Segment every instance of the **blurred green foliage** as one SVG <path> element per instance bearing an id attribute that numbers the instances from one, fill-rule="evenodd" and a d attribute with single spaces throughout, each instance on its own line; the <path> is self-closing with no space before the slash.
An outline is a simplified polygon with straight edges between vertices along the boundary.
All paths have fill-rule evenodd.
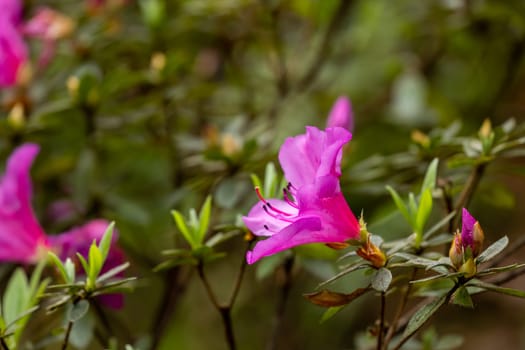
<path id="1" fill-rule="evenodd" d="M 338 94 L 351 97 L 356 125 L 353 142 L 345 151 L 343 187 L 356 214 L 363 208 L 371 227 L 388 227 L 393 237 L 408 231 L 400 215 L 382 225 L 376 220 L 392 210 L 385 184 L 407 192 L 417 190 L 415 179 L 421 178 L 431 158 L 450 154 L 448 147 L 431 147 L 434 140 L 448 146 L 460 128 L 464 134 L 475 134 L 486 117 L 498 125 L 509 117 L 524 118 L 525 71 L 523 67 L 525 44 L 525 3 L 521 0 L 432 0 L 428 1 L 350 0 L 309 1 L 299 0 L 128 0 L 125 5 L 113 0 L 95 10 L 82 1 L 27 0 L 24 9 L 28 15 L 43 4 L 63 12 L 77 21 L 73 35 L 59 42 L 56 56 L 45 70 L 35 68 L 29 85 L 0 91 L 0 154 L 4 160 L 14 147 L 24 141 L 34 141 L 43 146 L 34 169 L 35 209 L 47 232 L 54 233 L 92 217 L 103 217 L 116 221 L 122 245 L 131 261 L 133 273 L 141 277 L 136 293 L 128 297 L 124 315 L 110 316 L 131 329 L 132 341 L 156 342 L 150 335 L 162 331 L 161 348 L 222 349 L 220 325 L 199 285 L 183 267 L 154 274 L 151 269 L 162 262 L 160 250 L 185 246 L 169 213 L 174 209 L 184 213 L 201 206 L 208 194 L 215 198 L 211 225 L 232 223 L 256 201 L 249 174 L 263 174 L 267 161 L 275 161 L 277 149 L 285 137 L 302 132 L 305 125 L 324 126 L 327 112 Z M 297 274 L 279 341 L 279 348 L 296 349 L 338 348 L 352 344 L 352 335 L 374 317 L 372 312 L 359 313 L 353 306 L 322 326 L 317 324 L 322 311 L 306 304 L 298 295 L 315 287 L 319 277 L 334 272 L 332 264 L 311 263 L 307 255 Z M 249 271 L 233 315 L 241 348 L 262 349 L 269 335 L 279 279 L 255 280 L 255 267 Z M 491 167 L 474 204 L 480 213 L 498 213 L 508 218 L 518 199 L 501 184 L 505 175 L 524 172 L 522 162 L 501 161 Z M 221 247 L 231 255 L 208 274 L 219 295 L 227 292 L 244 245 L 239 239 Z M 73 213 L 65 220 L 58 220 L 49 209 L 58 200 L 72 201 Z M 430 138 L 430 148 L 413 141 L 408 153 L 392 153 L 405 151 L 411 132 L 417 128 Z M 491 230 L 501 230 L 505 224 L 480 216 Z M 32 42 L 32 57 L 38 56 L 39 45 Z M 460 168 L 456 174 L 466 175 L 468 168 Z M 12 108 L 23 105 L 23 113 Z M 165 319 L 159 310 L 168 309 Z"/>

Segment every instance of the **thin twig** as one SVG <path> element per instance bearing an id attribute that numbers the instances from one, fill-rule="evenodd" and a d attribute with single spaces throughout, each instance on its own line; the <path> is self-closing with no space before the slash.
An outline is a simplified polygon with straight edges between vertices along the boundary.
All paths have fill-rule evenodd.
<path id="1" fill-rule="evenodd" d="M 6 342 L 4 337 L 1 337 L 0 340 L 0 344 L 4 350 L 9 350 L 9 347 Z"/>
<path id="2" fill-rule="evenodd" d="M 69 340 L 69 339 L 74 322 L 70 321 L 69 320 L 65 335 L 63 343 L 61 348 L 62 350 L 66 350 L 68 346 Z"/>
<path id="3" fill-rule="evenodd" d="M 284 276 L 284 281 L 281 288 L 280 293 L 279 299 L 277 303 L 273 326 L 271 335 L 270 340 L 266 348 L 268 350 L 273 350 L 277 348 L 277 343 L 279 336 L 284 316 L 289 294 L 291 288 L 292 280 L 292 271 L 295 258 L 293 254 L 285 259 L 283 264 Z"/>
<path id="4" fill-rule="evenodd" d="M 179 300 L 180 300 L 179 296 L 184 292 L 189 274 L 180 282 L 180 277 L 181 271 L 180 267 L 176 267 L 167 271 L 164 275 L 165 284 L 161 301 L 158 305 L 158 307 L 151 330 L 152 336 L 152 344 L 151 349 L 153 350 L 157 349 L 160 344 L 160 341 L 169 323 L 171 316 L 175 310 Z"/>
<path id="5" fill-rule="evenodd" d="M 412 289 L 412 284 L 409 283 L 407 287 L 399 304 L 399 306 L 389 328 L 387 333 L 385 337 L 383 349 L 388 349 L 388 345 L 395 333 L 397 325 L 406 306 Z M 418 270 L 414 267 L 411 277 L 409 281 L 414 280 Z"/>
<path id="6" fill-rule="evenodd" d="M 380 320 L 379 329 L 377 341 L 377 350 L 381 350 L 383 345 L 383 335 L 384 331 L 385 315 L 386 303 L 385 292 L 381 292 L 381 301 Z"/>
<path id="7" fill-rule="evenodd" d="M 328 57 L 331 41 L 339 29 L 353 3 L 353 0 L 340 0 L 338 6 L 334 11 L 328 27 L 321 40 L 321 43 L 314 59 L 297 85 L 297 90 L 302 91 L 308 88 L 315 79 L 320 71 L 326 58 Z"/>
<path id="8" fill-rule="evenodd" d="M 221 305 L 218 300 L 204 272 L 204 267 L 201 261 L 197 266 L 198 274 L 204 286 L 210 300 L 214 306 L 220 313 L 225 333 L 226 340 L 230 350 L 236 350 L 236 345 L 233 328 L 233 323 L 231 317 L 231 311 L 239 292 L 242 280 L 246 267 L 245 253 L 243 255 L 239 271 L 231 294 L 227 304 Z M 250 248 L 251 244 L 249 241 L 246 247 L 246 251 Z"/>
<path id="9" fill-rule="evenodd" d="M 392 350 L 399 350 L 411 337 L 417 333 L 426 322 L 425 322 L 415 329 L 408 334 L 406 334 Z M 456 282 L 454 286 L 447 294 L 444 302 L 443 305 L 447 305 L 449 302 L 452 296 L 455 292 L 463 283 L 457 282 Z M 427 299 L 426 301 L 425 299 L 425 306 L 428 302 Z"/>
<path id="10" fill-rule="evenodd" d="M 468 206 L 473 194 L 479 183 L 485 171 L 486 167 L 488 163 L 480 163 L 475 166 L 472 171 L 463 190 L 460 195 L 455 207 L 456 215 L 454 222 L 453 228 L 458 227 L 460 218 L 461 217 L 459 214 L 464 207 Z"/>

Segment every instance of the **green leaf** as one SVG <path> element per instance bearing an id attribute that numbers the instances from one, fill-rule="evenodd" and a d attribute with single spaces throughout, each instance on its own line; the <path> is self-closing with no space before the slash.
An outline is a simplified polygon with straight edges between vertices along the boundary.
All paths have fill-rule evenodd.
<path id="1" fill-rule="evenodd" d="M 432 210 L 432 200 L 433 202 L 431 191 L 432 190 L 428 189 L 423 192 L 420 201 L 416 216 L 415 224 L 414 228 L 417 234 L 416 239 L 416 245 L 419 246 L 423 237 L 423 230 L 425 225 Z"/>
<path id="2" fill-rule="evenodd" d="M 405 337 L 415 333 L 434 313 L 438 311 L 441 306 L 445 303 L 446 299 L 446 295 L 434 300 L 417 311 L 411 318 L 402 336 Z"/>
<path id="3" fill-rule="evenodd" d="M 474 307 L 472 299 L 470 295 L 465 286 L 460 286 L 456 291 L 453 296 L 452 300 L 454 304 L 469 308 L 473 308 Z"/>
<path id="4" fill-rule="evenodd" d="M 91 287 L 93 287 L 94 283 L 98 276 L 101 270 L 103 262 L 101 253 L 94 240 L 90 247 L 89 252 L 89 267 L 88 280 Z"/>
<path id="5" fill-rule="evenodd" d="M 433 160 L 428 167 L 423 181 L 420 193 L 421 197 L 425 191 L 428 190 L 432 191 L 435 187 L 436 182 L 438 165 L 439 161 L 438 158 L 434 158 Z"/>
<path id="6" fill-rule="evenodd" d="M 509 242 L 508 236 L 504 236 L 497 241 L 491 245 L 486 249 L 478 256 L 476 260 L 478 264 L 481 263 L 485 262 L 490 260 L 496 256 L 505 249 Z"/>
<path id="7" fill-rule="evenodd" d="M 518 290 L 510 288 L 502 287 L 493 284 L 480 281 L 472 281 L 467 285 L 478 287 L 483 289 L 486 290 L 495 292 L 521 298 L 525 298 L 525 291 Z"/>
<path id="8" fill-rule="evenodd" d="M 407 222 L 412 223 L 412 219 L 410 214 L 406 205 L 397 192 L 390 186 L 386 186 L 386 188 L 389 192 L 394 201 L 395 204 L 398 209 L 403 216 L 407 221 Z"/>
<path id="9" fill-rule="evenodd" d="M 411 220 L 410 222 L 413 228 L 415 228 L 416 222 L 416 217 L 418 209 L 417 200 L 416 202 L 415 195 L 411 192 L 410 191 L 408 198 L 408 206 L 410 214 Z"/>
<path id="10" fill-rule="evenodd" d="M 85 316 L 76 321 L 74 327 L 72 328 L 69 340 L 74 347 L 78 349 L 85 349 L 89 344 L 93 338 L 95 324 L 95 320 L 94 316 L 92 312 L 86 312 Z"/>
<path id="11" fill-rule="evenodd" d="M 102 260 L 104 263 L 106 259 L 109 252 L 112 241 L 113 234 L 113 230 L 115 225 L 115 222 L 111 222 L 107 228 L 106 229 L 101 239 L 100 238 L 99 246 L 98 246 L 102 256 Z"/>
<path id="12" fill-rule="evenodd" d="M 347 305 L 343 305 L 341 306 L 331 307 L 326 310 L 323 314 L 321 318 L 320 323 L 323 323 L 331 318 L 344 308 Z"/>
<path id="13" fill-rule="evenodd" d="M 198 249 L 199 245 L 195 238 L 190 231 L 185 221 L 185 220 L 180 212 L 176 210 L 173 210 L 172 213 L 174 219 L 177 227 L 187 241 L 193 249 Z"/>
<path id="14" fill-rule="evenodd" d="M 62 262 L 57 255 L 50 251 L 48 253 L 48 257 L 58 270 L 64 282 L 67 283 L 71 282 L 64 266 Z"/>
<path id="15" fill-rule="evenodd" d="M 88 273 L 90 268 L 88 263 L 84 257 L 84 256 L 77 252 L 76 255 L 82 266 L 86 275 L 90 274 Z M 71 269 L 67 270 L 71 272 L 73 278 L 75 278 L 75 264 L 68 258 L 66 261 L 66 268 L 68 265 Z M 72 283 L 75 281 L 73 280 L 70 282 Z"/>
<path id="16" fill-rule="evenodd" d="M 380 292 L 386 292 L 392 281 L 392 274 L 390 270 L 386 268 L 383 267 L 378 270 L 377 271 L 372 279 L 371 284 L 372 288 Z"/>
<path id="17" fill-rule="evenodd" d="M 201 209 L 199 215 L 199 226 L 196 239 L 199 244 L 200 245 L 201 245 L 208 230 L 210 219 L 211 211 L 212 197 L 208 195 Z"/>
<path id="18" fill-rule="evenodd" d="M 8 324 L 5 327 L 5 331 L 7 331 L 8 330 L 18 322 L 22 320 L 24 317 L 28 316 L 39 308 L 38 304 L 37 306 L 32 307 L 21 313 L 13 320 Z"/>
<path id="19" fill-rule="evenodd" d="M 278 184 L 278 177 L 277 172 L 275 166 L 272 162 L 268 162 L 265 169 L 264 187 L 262 195 L 265 196 L 269 197 L 273 197 L 276 193 L 276 189 Z"/>
<path id="20" fill-rule="evenodd" d="M 2 308 L 3 316 L 5 323 L 9 324 L 16 320 L 20 314 L 26 310 L 28 306 L 30 297 L 28 287 L 27 277 L 22 268 L 17 268 L 9 280 L 8 284 L 4 293 Z"/>
<path id="21" fill-rule="evenodd" d="M 69 322 L 75 322 L 79 320 L 83 317 L 85 316 L 89 309 L 90 303 L 86 300 L 82 299 L 72 305 L 72 306 L 68 311 L 68 313 L 67 318 Z"/>
<path id="22" fill-rule="evenodd" d="M 97 283 L 101 283 L 111 278 L 124 271 L 130 266 L 130 262 L 126 262 L 124 263 L 119 265 L 107 271 L 103 274 L 98 277 L 97 279 Z"/>
<path id="23" fill-rule="evenodd" d="M 316 287 L 319 288 L 336 280 L 344 276 L 345 275 L 350 273 L 361 269 L 370 268 L 370 266 L 368 263 L 364 263 L 361 261 L 359 261 L 354 264 L 352 264 L 339 273 L 333 277 L 321 283 Z"/>

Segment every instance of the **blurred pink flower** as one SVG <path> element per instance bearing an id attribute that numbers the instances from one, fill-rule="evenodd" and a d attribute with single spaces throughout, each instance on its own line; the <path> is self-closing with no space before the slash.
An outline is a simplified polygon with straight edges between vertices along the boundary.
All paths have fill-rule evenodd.
<path id="1" fill-rule="evenodd" d="M 262 202 L 254 206 L 247 216 L 243 217 L 244 223 L 255 235 L 267 237 L 256 244 L 252 251 L 247 253 L 247 261 L 250 265 L 263 257 L 300 245 L 311 243 L 325 243 L 330 244 L 343 243 L 350 239 L 359 238 L 359 223 L 349 207 L 340 189 L 339 180 L 341 173 L 340 165 L 342 157 L 342 148 L 351 138 L 350 132 L 340 127 L 328 128 L 325 132 L 314 127 L 306 127 L 306 133 L 286 140 L 280 149 L 279 160 L 289 184 L 283 191 L 284 199 L 264 199 L 257 188 L 256 190 Z"/>
<path id="2" fill-rule="evenodd" d="M 28 58 L 27 48 L 20 33 L 19 29 L 22 19 L 22 3 L 17 0 L 0 0 L 0 87 L 8 87 L 14 85 L 17 81 L 17 77 L 20 70 Z"/>
<path id="3" fill-rule="evenodd" d="M 63 260 L 69 257 L 75 260 L 77 251 L 87 258 L 90 244 L 95 240 L 99 241 L 109 224 L 106 220 L 92 220 L 83 225 L 57 235 L 47 235 L 42 228 L 36 218 L 31 205 L 32 195 L 32 186 L 30 176 L 30 169 L 35 158 L 39 151 L 39 145 L 26 143 L 16 149 L 8 159 L 5 172 L 0 181 L 0 261 L 28 264 L 33 264 L 43 259 L 47 259 L 47 251 L 53 251 Z M 123 263 L 124 257 L 122 252 L 116 245 L 117 235 L 114 234 L 109 256 L 104 266 L 103 272 Z M 108 306 L 117 308 L 122 306 L 122 297 L 114 296 Z"/>
<path id="4" fill-rule="evenodd" d="M 75 25 L 71 18 L 49 8 L 44 7 L 37 10 L 36 14 L 23 25 L 23 33 L 28 36 L 36 38 L 42 41 L 43 44 L 39 59 L 40 66 L 46 66 L 55 54 L 56 46 L 56 42 L 60 39 L 67 37 L 72 31 Z"/>
<path id="5" fill-rule="evenodd" d="M 56 42 L 70 34 L 74 27 L 74 23 L 72 19 L 49 8 L 42 8 L 37 11 L 37 14 L 24 24 L 22 18 L 22 2 L 18 0 L 0 0 L 0 87 L 7 87 L 12 86 L 18 83 L 20 78 L 21 70 L 29 61 L 27 45 L 22 35 L 25 35 L 36 38 L 42 42 L 42 49 L 39 56 L 39 63 L 40 67 L 46 66 L 55 54 Z"/>
<path id="6" fill-rule="evenodd" d="M 333 105 L 328 117 L 327 122 L 327 127 L 343 127 L 353 133 L 354 125 L 352 106 L 350 100 L 344 96 L 340 96 Z"/>

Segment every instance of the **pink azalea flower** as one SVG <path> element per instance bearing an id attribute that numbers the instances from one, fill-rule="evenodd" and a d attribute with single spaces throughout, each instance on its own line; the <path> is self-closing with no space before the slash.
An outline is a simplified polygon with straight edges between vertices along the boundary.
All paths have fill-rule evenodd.
<path id="1" fill-rule="evenodd" d="M 350 100 L 344 96 L 340 96 L 336 101 L 332 107 L 327 120 L 327 127 L 343 127 L 353 133 L 354 125 L 352 106 Z"/>
<path id="2" fill-rule="evenodd" d="M 8 159 L 5 172 L 0 181 L 0 261 L 27 264 L 33 264 L 43 259 L 47 259 L 47 251 L 55 251 L 63 261 L 69 257 L 75 260 L 77 251 L 87 258 L 89 247 L 93 241 L 101 238 L 109 223 L 104 220 L 91 220 L 82 226 L 74 228 L 69 231 L 56 235 L 47 235 L 38 222 L 31 206 L 32 194 L 32 186 L 30 176 L 30 169 L 35 158 L 39 151 L 39 145 L 26 143 L 15 150 Z M 124 256 L 122 252 L 116 245 L 117 236 L 113 235 L 113 245 L 103 270 L 106 271 L 124 262 Z M 107 305 L 116 308 L 122 307 L 122 296 L 108 296 Z"/>
<path id="3" fill-rule="evenodd" d="M 17 81 L 17 77 L 22 66 L 24 65 L 28 58 L 27 48 L 19 31 L 19 27 L 21 23 L 22 5 L 20 1 L 14 0 L 0 0 L 0 87 L 8 87 L 14 85 Z"/>
<path id="4" fill-rule="evenodd" d="M 263 257 L 300 245 L 311 243 L 340 243 L 359 237 L 359 224 L 341 192 L 339 181 L 341 173 L 340 165 L 342 157 L 342 148 L 351 138 L 350 132 L 340 127 L 328 128 L 325 132 L 313 127 L 306 127 L 306 133 L 286 140 L 280 149 L 279 160 L 289 184 L 283 191 L 284 199 L 264 199 L 257 190 L 261 202 L 256 204 L 243 219 L 245 224 L 255 235 L 266 237 L 255 245 L 254 249 L 247 254 L 247 261 L 250 265 Z"/>

